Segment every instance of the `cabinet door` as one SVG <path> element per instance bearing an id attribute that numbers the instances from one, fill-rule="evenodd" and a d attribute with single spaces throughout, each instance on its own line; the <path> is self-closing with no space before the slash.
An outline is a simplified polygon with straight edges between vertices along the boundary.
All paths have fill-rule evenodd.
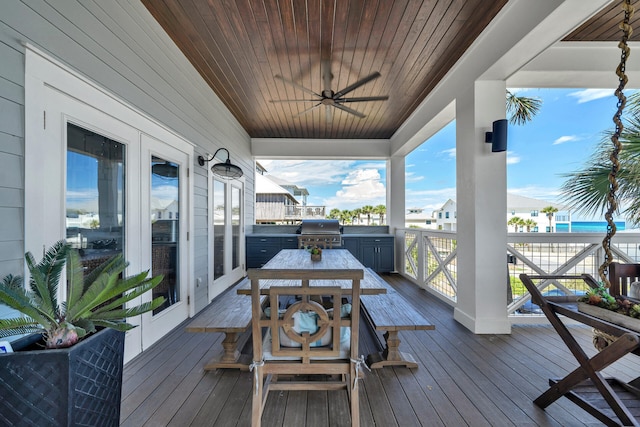
<path id="1" fill-rule="evenodd" d="M 362 262 L 360 258 L 359 245 L 359 239 L 357 238 L 343 238 L 342 241 L 342 247 L 345 249 L 349 250 L 352 255 Z"/>
<path id="2" fill-rule="evenodd" d="M 246 248 L 247 268 L 260 268 L 274 256 L 279 252 L 281 243 L 280 238 L 268 237 L 246 237 Z"/>
<path id="3" fill-rule="evenodd" d="M 377 258 L 378 263 L 375 269 L 378 272 L 390 272 L 394 270 L 394 252 L 393 239 L 386 239 L 378 248 Z"/>
<path id="4" fill-rule="evenodd" d="M 281 249 L 297 249 L 298 247 L 298 240 L 297 236 L 293 236 L 295 237 L 285 237 L 281 238 Z"/>
<path id="5" fill-rule="evenodd" d="M 377 249 L 378 247 L 372 244 L 360 242 L 360 251 L 359 260 L 365 267 L 373 269 L 375 271 L 377 271 L 377 260 L 378 256 Z"/>

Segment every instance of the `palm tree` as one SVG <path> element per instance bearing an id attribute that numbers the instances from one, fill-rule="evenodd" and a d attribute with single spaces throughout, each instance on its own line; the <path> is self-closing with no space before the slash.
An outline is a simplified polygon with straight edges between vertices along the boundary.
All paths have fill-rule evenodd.
<path id="1" fill-rule="evenodd" d="M 373 212 L 375 214 L 379 214 L 380 224 L 381 226 L 384 222 L 384 217 L 386 213 L 386 206 L 381 204 L 376 206 L 375 205 Z"/>
<path id="2" fill-rule="evenodd" d="M 539 212 L 546 214 L 547 217 L 549 221 L 549 232 L 552 232 L 552 220 L 555 213 L 558 212 L 558 209 L 552 206 L 548 206 L 544 208 Z"/>
<path id="3" fill-rule="evenodd" d="M 351 211 L 347 210 L 342 210 L 340 213 L 340 218 L 343 225 L 352 222 L 352 218 L 353 216 Z"/>
<path id="4" fill-rule="evenodd" d="M 357 208 L 349 212 L 351 212 L 352 225 L 353 224 L 355 225 L 357 219 L 357 223 L 360 224 L 360 216 L 362 212 L 361 213 L 361 208 Z"/>
<path id="5" fill-rule="evenodd" d="M 536 227 L 537 223 L 532 219 L 528 219 L 524 221 L 524 225 L 526 228 L 527 232 L 531 232 L 531 228 L 534 227 Z"/>
<path id="6" fill-rule="evenodd" d="M 516 216 L 512 216 L 507 223 L 508 226 L 514 226 L 514 232 L 518 232 L 518 227 L 523 226 L 524 224 L 524 220 L 521 218 Z"/>
<path id="7" fill-rule="evenodd" d="M 328 216 L 329 219 L 340 219 L 341 217 L 341 213 L 339 209 L 335 208 L 331 210 Z"/>
<path id="8" fill-rule="evenodd" d="M 522 125 L 532 120 L 534 116 L 538 113 L 543 102 L 538 98 L 519 96 L 507 90 L 506 94 L 507 112 L 510 115 L 509 120 L 510 123 L 518 125 Z"/>
<path id="9" fill-rule="evenodd" d="M 608 201 L 609 185 L 608 177 L 612 169 L 611 165 L 610 154 L 613 147 L 610 142 L 611 134 L 610 132 L 597 147 L 594 152 L 581 169 L 564 175 L 567 179 L 561 188 L 561 195 L 562 201 L 570 206 L 577 214 L 594 215 L 602 215 L 608 208 Z M 624 128 L 618 141 L 622 144 L 622 149 L 618 155 L 620 165 L 616 175 L 618 186 L 616 193 L 619 206 L 618 213 L 623 214 L 627 220 L 635 224 L 640 224 L 640 166 L 640 93 L 635 93 L 627 100 L 628 116 L 624 121 Z"/>
<path id="10" fill-rule="evenodd" d="M 369 205 L 366 205 L 360 208 L 361 213 L 367 216 L 367 225 L 370 225 L 371 218 L 371 214 L 372 214 L 374 209 L 373 206 Z"/>

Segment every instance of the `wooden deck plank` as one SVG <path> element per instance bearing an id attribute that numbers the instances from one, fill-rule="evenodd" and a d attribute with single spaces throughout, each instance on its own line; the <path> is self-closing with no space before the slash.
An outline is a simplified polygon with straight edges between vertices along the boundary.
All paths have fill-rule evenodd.
<path id="1" fill-rule="evenodd" d="M 403 346 L 414 355 L 419 365 L 418 369 L 386 368 L 367 373 L 360 386 L 362 426 L 382 425 L 387 426 L 421 425 L 438 426 L 463 425 L 484 426 L 502 425 L 575 426 L 600 425 L 595 419 L 567 399 L 561 399 L 542 411 L 532 401 L 548 387 L 548 378 L 561 377 L 577 365 L 551 327 L 543 326 L 514 326 L 512 335 L 474 335 L 454 320 L 452 308 L 397 275 L 382 275 L 384 279 L 410 302 L 416 310 L 434 323 L 437 329 L 400 331 Z M 222 333 L 188 334 L 181 326 L 128 364 L 124 373 L 122 425 L 215 426 L 248 425 L 252 386 L 252 373 L 226 370 L 203 372 L 203 364 L 218 350 Z M 348 426 L 348 401 L 346 393 L 306 392 L 271 393 L 263 418 L 263 426 Z M 640 375 L 638 358 L 631 356 L 607 368 L 607 372 L 626 375 L 623 381 Z M 374 333 L 361 325 L 360 351 L 363 355 L 379 349 Z M 577 334 L 580 344 L 590 345 L 591 331 L 586 327 Z"/>

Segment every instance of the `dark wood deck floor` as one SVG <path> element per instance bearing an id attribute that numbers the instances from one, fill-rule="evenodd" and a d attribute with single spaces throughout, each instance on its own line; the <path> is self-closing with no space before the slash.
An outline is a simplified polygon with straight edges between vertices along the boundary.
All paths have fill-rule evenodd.
<path id="1" fill-rule="evenodd" d="M 383 276 L 437 326 L 434 331 L 401 332 L 402 349 L 413 354 L 420 365 L 418 369 L 386 368 L 368 372 L 361 388 L 361 417 L 363 426 L 548 426 L 602 425 L 564 397 L 543 411 L 531 402 L 547 388 L 548 378 L 561 377 L 578 365 L 550 326 L 515 326 L 511 335 L 475 335 L 454 321 L 451 308 L 397 275 Z M 248 426 L 251 406 L 252 378 L 250 374 L 227 369 L 205 373 L 202 368 L 209 359 L 220 352 L 222 334 L 187 333 L 181 326 L 125 366 L 122 402 L 121 426 Z M 263 419 L 264 426 L 340 426 L 349 424 L 346 392 L 285 392 L 271 395 Z M 627 381 L 640 375 L 640 359 L 628 356 L 607 369 L 606 373 Z M 361 352 L 366 355 L 375 349 L 375 341 L 368 329 L 362 329 Z M 590 354 L 595 353 L 590 344 L 591 329 L 581 326 L 572 326 Z"/>

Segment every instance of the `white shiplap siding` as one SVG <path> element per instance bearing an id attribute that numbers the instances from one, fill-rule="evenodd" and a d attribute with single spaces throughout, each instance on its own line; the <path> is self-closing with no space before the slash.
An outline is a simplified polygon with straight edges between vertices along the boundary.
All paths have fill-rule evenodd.
<path id="1" fill-rule="evenodd" d="M 24 232 L 23 208 L 24 204 L 24 55 L 21 46 L 15 38 L 10 37 L 4 27 L 0 27 L 0 55 L 2 59 L 0 67 L 0 276 L 3 277 L 7 274 L 23 274 Z"/>

